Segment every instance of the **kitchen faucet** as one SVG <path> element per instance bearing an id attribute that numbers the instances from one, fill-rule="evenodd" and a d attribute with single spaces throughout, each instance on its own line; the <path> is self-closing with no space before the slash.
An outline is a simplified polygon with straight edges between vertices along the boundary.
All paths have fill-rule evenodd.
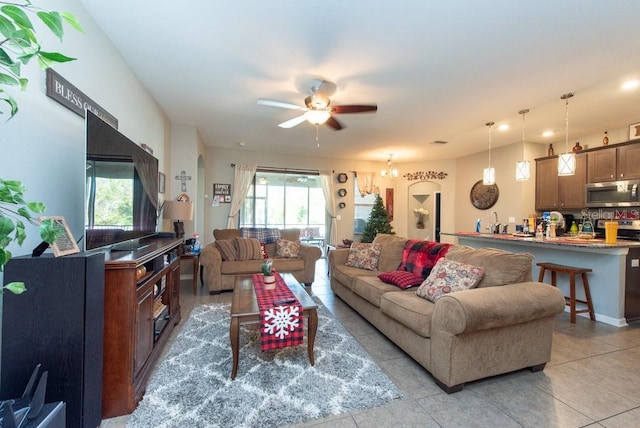
<path id="1" fill-rule="evenodd" d="M 489 226 L 490 230 L 490 233 L 496 233 L 496 234 L 500 233 L 500 225 L 501 225 L 498 220 L 498 215 L 497 211 L 491 211 L 490 216 L 492 221 Z"/>

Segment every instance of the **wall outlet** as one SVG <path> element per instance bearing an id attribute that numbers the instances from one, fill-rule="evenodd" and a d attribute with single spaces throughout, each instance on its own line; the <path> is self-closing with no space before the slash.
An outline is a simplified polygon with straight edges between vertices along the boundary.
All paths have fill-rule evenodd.
<path id="1" fill-rule="evenodd" d="M 341 220 L 341 215 L 337 214 L 339 215 L 336 215 L 336 220 Z"/>
<path id="2" fill-rule="evenodd" d="M 631 267 L 639 267 L 640 265 L 640 260 L 638 259 L 632 259 L 631 262 Z"/>
<path id="3" fill-rule="evenodd" d="M 515 223 L 516 221 L 515 217 L 511 216 L 509 217 L 508 218 L 508 222 L 511 223 Z"/>

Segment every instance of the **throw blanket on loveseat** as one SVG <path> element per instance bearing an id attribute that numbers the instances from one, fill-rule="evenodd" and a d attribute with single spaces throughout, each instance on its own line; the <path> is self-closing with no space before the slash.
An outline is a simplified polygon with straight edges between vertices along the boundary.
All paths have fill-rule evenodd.
<path id="1" fill-rule="evenodd" d="M 451 244 L 441 243 L 430 241 L 411 239 L 405 244 L 402 257 L 402 262 L 398 270 L 408 271 L 426 278 L 429 274 L 437 261 L 446 254 Z"/>

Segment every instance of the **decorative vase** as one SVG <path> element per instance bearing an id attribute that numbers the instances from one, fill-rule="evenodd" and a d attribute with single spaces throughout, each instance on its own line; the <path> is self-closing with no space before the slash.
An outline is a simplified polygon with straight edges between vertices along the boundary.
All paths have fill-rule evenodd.
<path id="1" fill-rule="evenodd" d="M 423 224 L 425 223 L 420 221 L 416 223 L 416 227 L 419 229 L 424 229 L 425 225 Z"/>
<path id="2" fill-rule="evenodd" d="M 274 275 L 268 275 L 270 276 L 264 275 L 264 281 L 265 289 L 270 290 L 276 289 L 275 288 L 276 284 L 275 277 Z"/>
<path id="3" fill-rule="evenodd" d="M 579 142 L 576 142 L 574 147 L 572 148 L 573 152 L 577 152 L 582 150 L 583 149 Z"/>
<path id="4" fill-rule="evenodd" d="M 603 141 L 603 145 L 605 146 L 608 145 L 609 142 L 608 133 L 606 130 L 604 133 Z"/>

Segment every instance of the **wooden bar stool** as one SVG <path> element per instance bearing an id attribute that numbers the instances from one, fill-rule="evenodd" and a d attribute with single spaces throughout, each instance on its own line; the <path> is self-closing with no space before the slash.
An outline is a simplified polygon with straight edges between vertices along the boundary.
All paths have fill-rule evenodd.
<path id="1" fill-rule="evenodd" d="M 570 307 L 570 323 L 576 323 L 576 313 L 584 313 L 588 312 L 591 320 L 595 321 L 595 316 L 588 282 L 587 273 L 592 272 L 591 268 L 584 268 L 561 265 L 553 263 L 536 263 L 540 268 L 538 282 L 543 282 L 545 272 L 548 270 L 551 272 L 551 285 L 556 286 L 556 273 L 568 273 L 570 281 L 570 297 L 565 297 L 566 301 L 566 305 Z M 581 275 L 586 300 L 582 300 L 576 299 L 575 286 L 575 277 L 578 273 Z M 588 305 L 586 309 L 576 310 L 576 302 Z"/>

